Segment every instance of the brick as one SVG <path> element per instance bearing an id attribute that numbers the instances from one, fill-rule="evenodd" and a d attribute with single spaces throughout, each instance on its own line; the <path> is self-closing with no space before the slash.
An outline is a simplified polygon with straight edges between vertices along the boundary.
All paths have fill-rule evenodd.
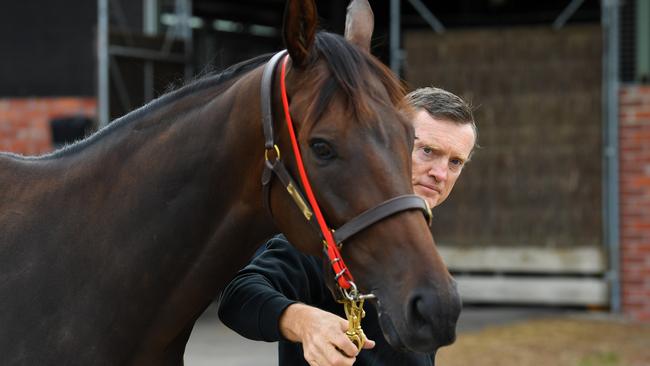
<path id="1" fill-rule="evenodd" d="M 650 86 L 622 87 L 620 96 L 620 165 L 621 259 L 621 275 L 623 312 L 635 320 L 650 322 Z"/>
<path id="2" fill-rule="evenodd" d="M 642 322 L 650 322 L 650 310 L 646 310 L 646 311 L 635 312 L 634 317 L 638 320 Z"/>
<path id="3" fill-rule="evenodd" d="M 629 220 L 621 221 L 621 225 L 623 228 L 623 230 L 630 230 L 626 231 L 631 233 L 638 232 L 644 232 L 650 229 L 650 220 L 646 219 L 633 219 Z"/>
<path id="4" fill-rule="evenodd" d="M 644 301 L 643 297 L 637 296 L 630 296 L 630 294 L 622 293 L 623 298 L 622 299 L 623 306 L 626 308 L 635 308 L 644 307 Z"/>
<path id="5" fill-rule="evenodd" d="M 635 119 L 640 120 L 649 120 L 650 122 L 650 112 L 644 110 L 642 111 L 637 111 L 634 116 Z"/>
<path id="6" fill-rule="evenodd" d="M 94 118 L 96 111 L 96 102 L 94 98 L 85 98 L 66 97 L 62 98 L 14 98 L 0 99 L 0 150 L 26 154 L 40 154 L 52 150 L 49 121 L 56 117 L 75 115 L 85 115 Z"/>
<path id="7" fill-rule="evenodd" d="M 639 86 L 635 87 L 634 93 L 642 95 L 646 98 L 650 98 L 650 87 L 646 86 Z"/>
<path id="8" fill-rule="evenodd" d="M 632 187 L 645 188 L 650 188 L 650 177 L 640 176 L 632 179 Z"/>

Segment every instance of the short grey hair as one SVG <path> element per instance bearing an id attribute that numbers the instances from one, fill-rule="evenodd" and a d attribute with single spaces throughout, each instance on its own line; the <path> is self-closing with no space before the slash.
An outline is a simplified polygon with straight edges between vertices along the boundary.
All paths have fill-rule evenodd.
<path id="1" fill-rule="evenodd" d="M 474 147 L 472 149 L 472 153 L 478 146 L 478 131 L 473 114 L 472 107 L 460 97 L 450 92 L 440 88 L 432 87 L 424 87 L 415 90 L 407 94 L 405 98 L 407 103 L 414 108 L 421 108 L 425 110 L 434 118 L 448 120 L 463 125 L 468 124 L 472 127 L 475 137 Z"/>

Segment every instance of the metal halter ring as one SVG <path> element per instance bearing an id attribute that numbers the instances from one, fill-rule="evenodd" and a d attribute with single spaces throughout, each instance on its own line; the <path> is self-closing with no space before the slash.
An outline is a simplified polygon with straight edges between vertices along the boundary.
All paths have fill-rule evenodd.
<path id="1" fill-rule="evenodd" d="M 347 271 L 347 268 L 343 268 L 340 272 L 336 273 L 334 279 L 337 280 Z M 349 283 L 354 286 L 354 283 L 352 282 Z M 355 286 L 355 290 L 356 292 L 356 288 Z"/>
<path id="2" fill-rule="evenodd" d="M 339 288 L 346 299 L 346 300 L 351 301 L 357 301 L 371 299 L 376 299 L 376 296 L 373 294 L 360 294 L 354 282 L 350 281 L 350 288 L 348 289 Z"/>
<path id="3" fill-rule="evenodd" d="M 428 226 L 430 226 L 432 225 L 433 217 L 432 209 L 428 203 L 428 201 L 424 200 L 424 201 L 426 208 L 426 213 L 425 215 L 427 220 Z"/>
<path id="4" fill-rule="evenodd" d="M 280 156 L 280 151 L 278 146 L 276 145 L 278 144 L 274 144 L 273 148 L 274 148 L 276 156 L 276 160 L 279 160 L 281 155 Z M 266 161 L 269 161 L 268 153 L 271 148 L 267 148 L 265 151 L 265 157 Z"/>

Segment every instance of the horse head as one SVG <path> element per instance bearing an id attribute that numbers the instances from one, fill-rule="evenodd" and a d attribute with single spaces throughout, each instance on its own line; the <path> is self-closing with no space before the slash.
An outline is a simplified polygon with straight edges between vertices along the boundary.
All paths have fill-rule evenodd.
<path id="1" fill-rule="evenodd" d="M 414 194 L 411 182 L 411 154 L 414 138 L 409 109 L 403 102 L 404 92 L 399 82 L 390 71 L 370 54 L 373 14 L 366 0 L 354 0 L 348 8 L 345 37 L 316 31 L 317 15 L 313 1 L 289 0 L 286 9 L 283 33 L 289 56 L 285 80 L 289 114 L 295 125 L 297 140 L 305 170 L 325 219 L 330 227 L 337 229 L 363 212 L 395 197 Z M 455 339 L 455 327 L 461 305 L 455 284 L 437 250 L 425 218 L 420 210 L 406 209 L 389 216 L 351 236 L 342 247 L 340 252 L 360 292 L 374 294 L 384 336 L 393 347 L 431 353 Z M 323 243 L 310 225 L 304 224 L 305 218 L 281 185 L 277 184 L 270 189 L 270 207 L 278 227 L 299 250 L 321 256 Z M 278 131 L 278 146 L 291 174 L 298 177 L 297 158 L 291 154 L 291 139 L 286 127 Z M 279 96 L 275 96 L 273 103 L 276 120 L 284 120 L 283 106 Z M 329 287 L 335 295 L 338 291 L 333 280 Z M 283 81 L 276 76 L 275 87 Z M 326 273 L 334 274 L 330 268 L 326 268 Z"/>

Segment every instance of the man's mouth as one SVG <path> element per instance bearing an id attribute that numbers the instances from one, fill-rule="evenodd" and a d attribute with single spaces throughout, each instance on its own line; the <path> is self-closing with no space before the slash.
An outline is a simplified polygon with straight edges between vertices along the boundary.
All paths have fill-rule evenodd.
<path id="1" fill-rule="evenodd" d="M 418 185 L 430 191 L 432 191 L 438 194 L 441 194 L 441 189 L 437 187 L 431 185 L 420 183 L 418 183 Z"/>

